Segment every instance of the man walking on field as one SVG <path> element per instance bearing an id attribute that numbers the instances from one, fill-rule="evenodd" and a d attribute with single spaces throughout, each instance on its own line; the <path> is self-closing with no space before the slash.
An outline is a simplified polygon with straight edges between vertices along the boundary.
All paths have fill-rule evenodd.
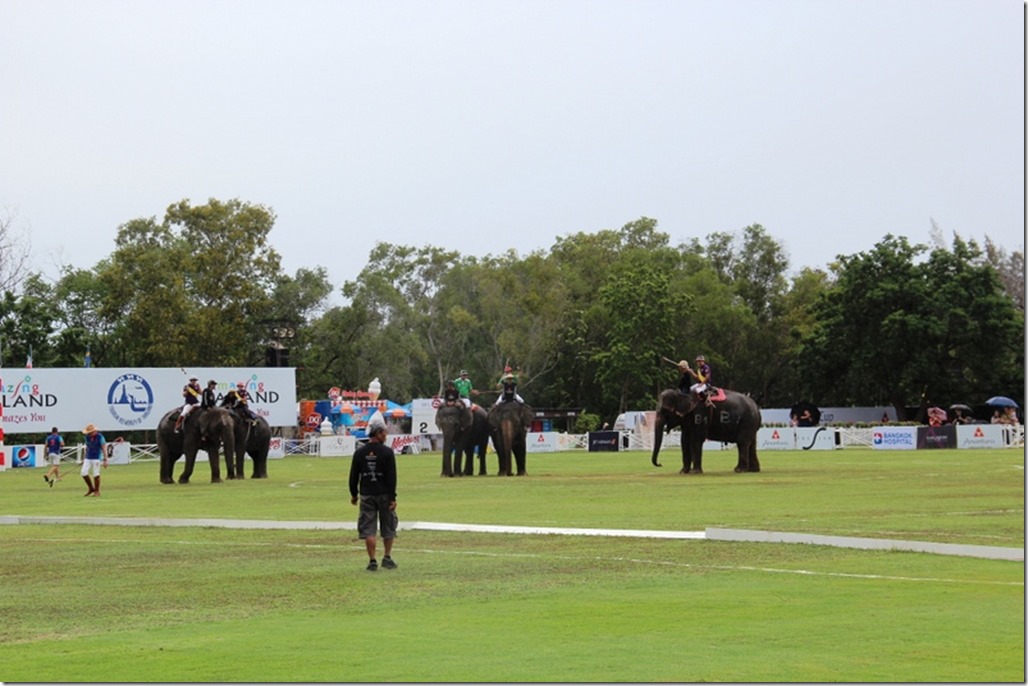
<path id="1" fill-rule="evenodd" d="M 396 503 L 397 479 L 395 453 L 385 442 L 387 437 L 384 421 L 377 411 L 368 423 L 367 430 L 370 440 L 356 449 L 353 456 L 349 476 L 349 486 L 352 504 L 357 505 L 359 499 L 358 532 L 360 538 L 364 540 L 369 559 L 367 571 L 376 571 L 378 567 L 376 556 L 376 531 L 380 529 L 384 544 L 383 568 L 394 570 L 397 566 L 390 556 L 397 528 Z"/>

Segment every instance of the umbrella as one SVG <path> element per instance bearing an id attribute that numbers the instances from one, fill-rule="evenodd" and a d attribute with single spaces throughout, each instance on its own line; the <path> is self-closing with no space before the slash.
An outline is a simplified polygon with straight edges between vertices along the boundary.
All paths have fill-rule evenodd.
<path id="1" fill-rule="evenodd" d="M 795 416 L 798 418 L 802 415 L 805 410 L 809 411 L 812 425 L 816 426 L 820 424 L 821 412 L 817 406 L 807 401 L 800 401 L 791 408 L 790 412 L 790 416 Z"/>
<path id="2" fill-rule="evenodd" d="M 1019 407 L 1019 405 L 1013 400 L 1007 397 L 1001 396 L 995 396 L 986 401 L 986 405 L 1001 407 Z"/>
<path id="3" fill-rule="evenodd" d="M 949 406 L 949 410 L 958 411 L 969 413 L 973 412 L 972 408 L 965 404 L 954 404 Z"/>

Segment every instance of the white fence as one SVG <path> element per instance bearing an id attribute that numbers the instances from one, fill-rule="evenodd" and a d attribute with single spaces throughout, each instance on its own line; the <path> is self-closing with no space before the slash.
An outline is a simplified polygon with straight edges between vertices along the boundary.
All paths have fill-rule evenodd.
<path id="1" fill-rule="evenodd" d="M 758 435 L 758 451 L 794 449 L 830 450 L 851 447 L 868 447 L 878 449 L 913 449 L 917 447 L 915 438 L 892 445 L 888 439 L 890 434 L 915 437 L 919 426 L 895 426 L 890 427 L 856 428 L 825 427 L 800 429 L 770 427 L 761 429 Z M 1023 426 L 969 425 L 957 427 L 958 448 L 987 448 L 1006 447 L 1023 449 L 1025 444 L 1025 430 Z M 280 442 L 268 457 L 275 459 L 290 456 L 343 456 L 351 454 L 356 442 L 351 437 L 344 450 L 325 451 L 322 436 L 312 435 L 303 439 L 275 439 Z M 589 449 L 589 434 L 529 433 L 530 452 L 552 452 Z M 157 444 L 133 444 L 112 442 L 107 445 L 112 449 L 111 460 L 116 463 L 159 461 Z M 654 437 L 650 431 L 619 431 L 619 451 L 652 451 Z M 65 446 L 62 452 L 62 460 L 75 462 L 83 457 L 84 445 Z M 674 431 L 662 437 L 662 449 L 680 449 L 682 433 Z M 416 453 L 432 449 L 416 441 L 408 441 L 414 437 L 398 436 L 404 444 L 403 452 Z M 708 441 L 704 445 L 705 450 L 735 450 L 734 444 Z M 44 466 L 43 445 L 35 445 L 35 467 Z M 198 459 L 205 460 L 207 454 L 201 453 Z M 19 446 L 7 445 L 8 450 Z"/>

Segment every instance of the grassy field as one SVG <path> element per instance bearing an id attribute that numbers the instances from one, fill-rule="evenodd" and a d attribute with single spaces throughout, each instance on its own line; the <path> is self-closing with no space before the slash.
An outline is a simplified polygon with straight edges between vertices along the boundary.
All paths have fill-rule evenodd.
<path id="1" fill-rule="evenodd" d="M 891 551 L 866 551 L 807 545 L 570 536 L 401 531 L 394 553 L 400 569 L 366 573 L 363 547 L 352 531 L 296 531 L 32 524 L 0 527 L 0 553 L 5 573 L 0 597 L 5 639 L 0 645 L 0 681 L 703 681 L 1024 682 L 1024 563 Z M 1024 547 L 1024 453 L 1014 450 L 880 452 L 847 448 L 844 452 L 764 452 L 760 474 L 734 474 L 735 453 L 710 453 L 705 476 L 677 475 L 675 452 L 664 451 L 664 468 L 653 468 L 643 452 L 530 455 L 528 478 L 439 478 L 439 453 L 400 457 L 399 513 L 402 521 L 697 531 L 709 526 L 1016 547 Z M 101 498 L 82 498 L 86 486 L 74 471 L 51 490 L 41 479 L 42 469 L 0 473 L 0 515 L 216 518 L 353 522 L 357 513 L 346 493 L 347 458 L 289 458 L 269 464 L 270 479 L 210 484 L 206 465 L 198 465 L 192 485 L 160 485 L 154 462 L 108 468 Z"/>

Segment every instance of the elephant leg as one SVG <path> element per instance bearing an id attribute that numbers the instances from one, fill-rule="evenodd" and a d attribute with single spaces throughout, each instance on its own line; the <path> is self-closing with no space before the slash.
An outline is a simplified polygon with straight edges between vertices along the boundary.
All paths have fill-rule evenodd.
<path id="1" fill-rule="evenodd" d="M 160 482 L 163 484 L 170 484 L 174 483 L 173 472 L 174 461 L 170 457 L 162 455 L 160 459 Z"/>
<path id="2" fill-rule="evenodd" d="M 452 445 L 448 442 L 444 440 L 441 472 L 441 476 L 446 477 L 453 477 L 452 464 Z"/>
<path id="3" fill-rule="evenodd" d="M 220 470 L 220 458 L 218 446 L 214 446 L 209 452 L 209 458 L 211 473 L 211 483 L 222 483 L 222 480 Z"/>
<path id="4" fill-rule="evenodd" d="M 527 476 L 526 453 L 526 446 L 520 445 L 515 451 L 515 456 L 518 476 Z"/>
<path id="5" fill-rule="evenodd" d="M 187 452 L 185 456 L 185 464 L 184 469 L 178 480 L 178 484 L 188 484 L 194 468 L 196 455 L 196 451 L 194 449 L 191 453 Z"/>
<path id="6" fill-rule="evenodd" d="M 479 468 L 478 475 L 487 475 L 486 458 L 486 447 L 480 444 L 477 448 L 478 459 L 479 463 Z"/>
<path id="7" fill-rule="evenodd" d="M 255 479 L 267 478 L 267 454 L 260 455 L 261 450 L 258 455 L 253 458 L 253 469 L 251 477 Z"/>
<path id="8" fill-rule="evenodd" d="M 235 460 L 234 464 L 229 464 L 227 470 L 228 474 L 228 478 L 244 479 L 247 477 L 243 470 L 244 465 L 247 460 L 247 449 L 245 445 L 242 450 L 238 449 L 235 450 Z M 225 460 L 228 460 L 228 450 L 225 450 Z"/>

